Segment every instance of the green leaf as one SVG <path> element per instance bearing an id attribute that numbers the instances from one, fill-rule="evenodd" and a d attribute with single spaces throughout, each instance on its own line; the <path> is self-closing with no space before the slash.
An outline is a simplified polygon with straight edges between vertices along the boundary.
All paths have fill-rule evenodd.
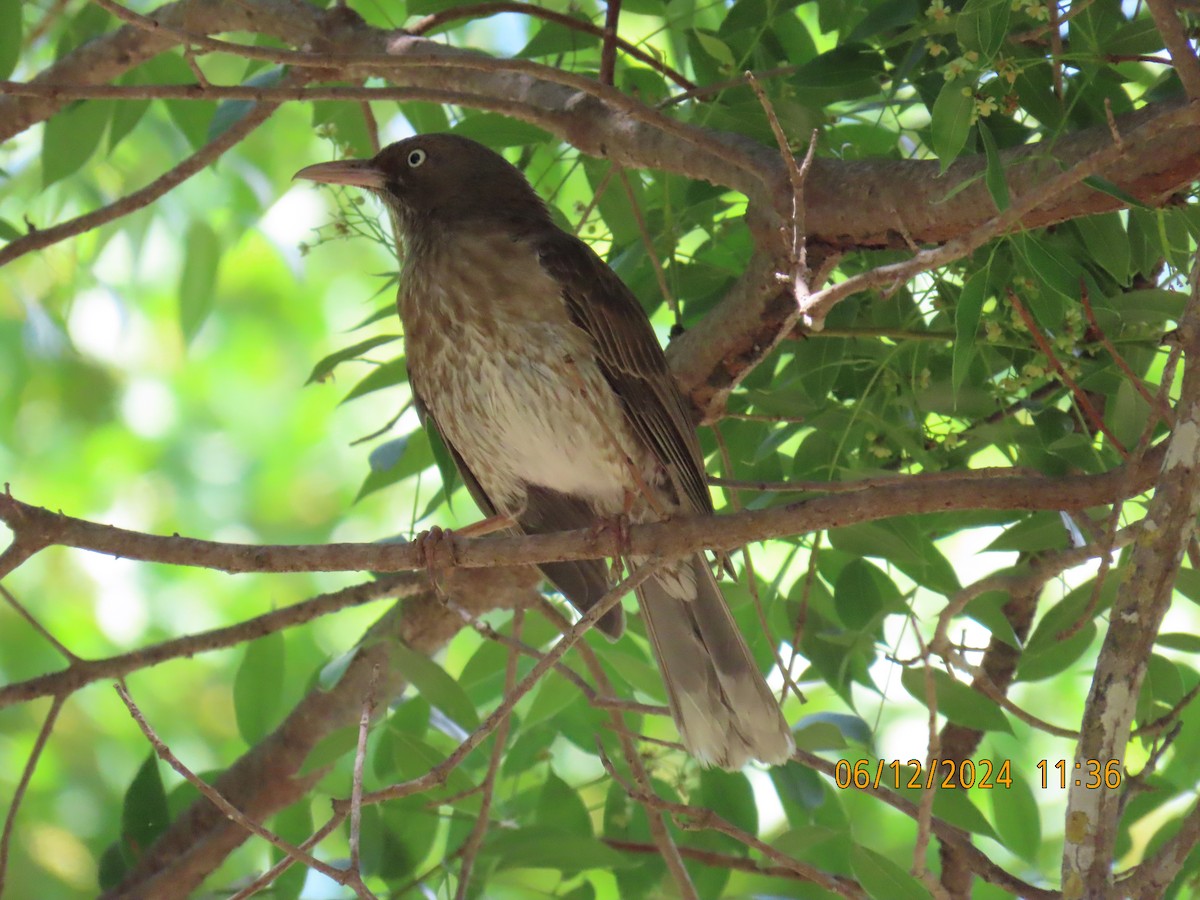
<path id="1" fill-rule="evenodd" d="M 311 807 L 308 802 L 300 802 L 288 807 L 274 816 L 272 822 L 272 831 L 280 837 L 294 845 L 300 845 L 313 833 L 314 829 Z M 304 886 L 308 871 L 302 866 L 294 865 L 271 883 L 270 894 L 273 900 L 298 900 Z M 277 862 L 284 858 L 286 854 L 280 848 L 272 847 L 271 852 L 272 863 Z"/>
<path id="2" fill-rule="evenodd" d="M 1110 181 L 1100 176 L 1094 175 L 1082 179 L 1082 183 L 1100 192 L 1115 198 L 1130 206 L 1148 210 L 1152 209 L 1152 207 Z"/>
<path id="3" fill-rule="evenodd" d="M 205 143 L 209 124 L 215 113 L 216 102 L 174 99 L 165 101 L 169 117 L 180 130 L 192 148 L 197 149 Z M 158 55 L 143 66 L 147 83 L 166 85 L 179 85 L 196 84 L 195 75 L 180 53 L 168 52 Z"/>
<path id="4" fill-rule="evenodd" d="M 117 886 L 131 867 L 122 854 L 120 844 L 115 841 L 105 849 L 98 862 L 97 869 L 97 881 L 100 889 L 107 890 Z"/>
<path id="5" fill-rule="evenodd" d="M 867 745 L 871 739 L 871 731 L 869 725 L 857 716 L 831 712 L 822 712 L 806 716 L 793 725 L 793 736 L 798 747 L 811 751 L 844 749 L 850 741 Z"/>
<path id="6" fill-rule="evenodd" d="M 543 723 L 571 704 L 586 701 L 577 687 L 564 677 L 554 672 L 549 672 L 540 682 L 523 720 L 523 727 L 527 728 Z"/>
<path id="7" fill-rule="evenodd" d="M 978 343 L 978 334 L 983 305 L 986 299 L 990 273 L 989 268 L 985 267 L 972 275 L 964 285 L 955 308 L 955 343 L 953 349 L 952 374 L 951 383 L 956 396 L 966 378 L 971 359 L 979 352 Z"/>
<path id="8" fill-rule="evenodd" d="M 372 451 L 369 458 L 371 469 L 356 496 L 355 502 L 394 483 L 423 471 L 434 463 L 428 432 L 422 428 L 409 434 L 381 444 Z"/>
<path id="9" fill-rule="evenodd" d="M 460 685 L 438 665 L 426 656 L 413 650 L 402 644 L 396 644 L 392 650 L 392 661 L 394 666 L 427 701 L 468 731 L 478 727 L 479 719 L 475 707 Z"/>
<path id="10" fill-rule="evenodd" d="M 1089 621 L 1069 636 L 1054 643 L 1042 642 L 1035 644 L 1031 641 L 1020 658 L 1015 678 L 1021 681 L 1034 681 L 1043 680 L 1059 674 L 1078 662 L 1091 645 L 1097 634 L 1097 626 Z M 1113 579 L 1114 575 L 1110 572 L 1109 579 Z"/>
<path id="11" fill-rule="evenodd" d="M 954 825 L 972 833 L 997 838 L 996 833 L 987 819 L 971 799 L 971 795 L 968 791 L 956 788 L 952 789 L 938 788 L 934 801 L 933 810 L 934 815 L 944 819 Z M 938 776 L 944 778 L 948 771 L 939 766 Z M 914 801 L 918 801 L 917 792 L 910 792 Z M 994 790 L 1002 790 L 998 785 Z M 923 777 L 928 773 L 922 772 Z"/>
<path id="12" fill-rule="evenodd" d="M 22 6 L 21 0 L 0 0 L 0 79 L 7 79 L 15 69 L 18 60 L 23 34 L 23 25 L 21 12 Z"/>
<path id="13" fill-rule="evenodd" d="M 985 184 L 998 210 L 1002 212 L 1007 209 L 1010 204 L 1010 194 L 1000 154 L 993 135 L 984 120 L 980 117 L 976 124 L 984 147 L 986 160 L 985 177 Z"/>
<path id="14" fill-rule="evenodd" d="M 509 117 L 494 113 L 478 113 L 463 118 L 450 129 L 451 133 L 470 138 L 498 150 L 510 147 L 546 144 L 551 140 L 551 134 L 538 127 Z"/>
<path id="15" fill-rule="evenodd" d="M 861 41 L 885 31 L 910 26 L 921 14 L 920 10 L 925 4 L 919 5 L 913 0 L 883 0 L 883 2 L 871 4 L 866 15 L 848 36 L 849 41 Z M 856 11 L 862 7 L 858 4 L 846 4 L 843 10 L 848 11 L 852 9 Z"/>
<path id="16" fill-rule="evenodd" d="M 985 547 L 985 551 L 1020 551 L 1036 552 L 1066 548 L 1069 535 L 1059 514 L 1052 512 L 1034 512 L 1026 516 L 1007 528 Z"/>
<path id="17" fill-rule="evenodd" d="M 405 358 L 400 357 L 373 368 L 368 375 L 358 382 L 339 403 L 343 404 L 379 390 L 407 382 L 407 367 Z"/>
<path id="18" fill-rule="evenodd" d="M 297 774 L 303 776 L 314 773 L 337 761 L 357 748 L 359 728 L 357 724 L 338 729 L 322 737 L 309 753 Z"/>
<path id="19" fill-rule="evenodd" d="M 1007 717 L 992 700 L 941 670 L 934 669 L 932 673 L 936 699 L 937 712 L 956 724 L 981 731 L 995 731 L 1011 733 L 1012 729 Z M 906 690 L 923 705 L 927 705 L 925 667 L 908 667 L 902 674 L 902 683 Z"/>
<path id="20" fill-rule="evenodd" d="M 1078 302 L 1080 280 L 1083 270 L 1079 261 L 1059 251 L 1057 246 L 1044 236 L 1040 237 L 1027 232 L 1013 236 L 1013 243 L 1021 249 L 1029 266 L 1042 281 L 1062 298 L 1073 303 Z M 1060 322 L 1056 320 L 1045 320 L 1039 315 L 1043 310 L 1043 305 L 1036 302 L 1036 296 L 1027 297 L 1031 310 L 1040 321 L 1043 328 L 1053 331 L 1060 329 Z M 1052 298 L 1042 298 L 1044 303 Z M 1052 307 L 1057 311 L 1060 307 Z"/>
<path id="21" fill-rule="evenodd" d="M 795 73 L 787 81 L 794 87 L 812 89 L 834 89 L 852 85 L 881 76 L 885 70 L 879 53 L 876 49 L 864 44 L 843 44 L 818 56 L 799 66 Z"/>
<path id="22" fill-rule="evenodd" d="M 996 829 L 1005 846 L 1016 855 L 1030 863 L 1034 863 L 1041 848 L 1041 823 L 1037 800 L 1029 782 L 1022 774 L 1011 772 L 1012 780 L 1011 787 L 996 786 L 993 790 L 992 801 L 992 811 Z"/>
<path id="23" fill-rule="evenodd" d="M 128 99 L 116 102 L 108 134 L 108 149 L 110 153 L 136 126 L 150 106 L 149 99 Z M 144 67 L 138 67 L 123 74 L 116 83 L 123 86 L 137 86 L 147 81 Z"/>
<path id="24" fill-rule="evenodd" d="M 337 101 L 319 100 L 312 104 L 312 124 L 315 129 L 327 129 L 337 143 L 348 147 L 352 155 L 361 158 L 374 156 L 370 132 L 360 103 L 348 101 Z M 387 312 L 394 314 L 394 305 L 389 305 Z"/>
<path id="25" fill-rule="evenodd" d="M 946 558 L 910 519 L 894 519 L 886 522 L 867 523 L 836 529 L 829 532 L 831 544 L 836 548 L 855 555 L 887 559 L 915 581 L 933 590 L 949 595 L 961 588 L 957 576 Z"/>
<path id="26" fill-rule="evenodd" d="M 11 241 L 16 240 L 22 236 L 22 233 L 10 223 L 4 219 L 0 219 L 0 240 Z"/>
<path id="27" fill-rule="evenodd" d="M 450 123 L 445 110 L 441 104 L 422 102 L 411 102 L 402 104 L 401 111 L 416 133 L 445 131 L 449 129 Z M 412 14 L 410 3 L 410 14 Z"/>
<path id="28" fill-rule="evenodd" d="M 700 29 L 696 29 L 694 33 L 696 40 L 705 52 L 723 67 L 732 70 L 735 65 L 734 56 L 728 45 L 719 38 Z"/>
<path id="29" fill-rule="evenodd" d="M 519 51 L 516 57 L 529 59 L 573 53 L 600 45 L 600 40 L 598 36 L 554 22 L 542 22 L 526 46 Z"/>
<path id="30" fill-rule="evenodd" d="M 125 850 L 129 852 L 129 858 L 137 860 L 166 828 L 170 821 L 167 800 L 158 767 L 157 758 L 152 752 L 139 769 L 126 792 L 123 803 L 122 822 L 122 836 Z"/>
<path id="31" fill-rule="evenodd" d="M 609 870 L 621 868 L 635 864 L 625 855 L 609 847 L 595 838 L 564 833 L 557 829 L 535 826 L 506 830 L 492 829 L 480 853 L 481 857 L 494 858 L 499 869 L 525 868 L 541 868 L 558 870 L 566 874 L 573 874 L 590 869 Z"/>
<path id="32" fill-rule="evenodd" d="M 113 112 L 113 103 L 109 101 L 85 100 L 76 102 L 47 120 L 43 133 L 42 160 L 43 187 L 47 187 L 75 172 L 87 162 L 96 149 Z"/>
<path id="33" fill-rule="evenodd" d="M 1129 236 L 1118 212 L 1112 212 L 1103 214 L 1081 217 L 1073 220 L 1073 224 L 1078 229 L 1093 260 L 1105 269 L 1119 282 L 1123 284 L 1128 282 L 1132 266 L 1132 255 Z"/>
<path id="34" fill-rule="evenodd" d="M 953 79 L 944 83 L 931 112 L 931 148 L 940 161 L 940 169 L 943 173 L 960 153 L 965 145 L 969 133 L 974 105 L 973 84 L 962 79 Z"/>
<path id="35" fill-rule="evenodd" d="M 1186 633 L 1169 633 L 1160 635 L 1156 640 L 1156 644 L 1167 648 L 1181 651 L 1192 654 L 1200 654 L 1200 636 Z"/>
<path id="36" fill-rule="evenodd" d="M 850 856 L 853 873 L 859 883 L 869 896 L 875 900 L 928 900 L 929 892 L 922 884 L 905 870 L 890 860 L 876 852 L 856 844 L 851 849 Z"/>
<path id="37" fill-rule="evenodd" d="M 751 834 L 758 834 L 758 810 L 749 780 L 743 772 L 727 772 L 720 769 L 701 769 L 698 805 L 715 812 L 736 826 Z"/>
<path id="38" fill-rule="evenodd" d="M 552 772 L 547 775 L 538 798 L 535 819 L 537 825 L 555 830 L 565 834 L 592 837 L 593 833 L 591 819 L 587 807 L 576 790 Z"/>
<path id="39" fill-rule="evenodd" d="M 180 327 L 186 342 L 191 343 L 210 313 L 215 301 L 221 253 L 220 239 L 212 227 L 205 222 L 197 220 L 190 223 L 184 244 L 185 256 L 181 272 L 179 287 Z"/>
<path id="40" fill-rule="evenodd" d="M 460 480 L 460 474 L 454 459 L 441 434 L 431 421 L 426 421 L 425 427 L 433 457 L 441 477 L 443 491 L 447 499 L 447 506 L 451 505 L 449 499 Z"/>
<path id="41" fill-rule="evenodd" d="M 382 346 L 400 339 L 400 334 L 385 334 L 375 336 L 333 353 L 325 357 L 316 364 L 305 384 L 311 384 L 317 382 L 322 382 L 329 378 L 339 364 L 360 357 L 371 349 Z"/>
<path id="42" fill-rule="evenodd" d="M 1128 380 L 1122 380 L 1118 386 L 1115 394 L 1110 394 L 1104 412 L 1104 419 L 1116 438 L 1128 449 L 1135 446 L 1149 419 L 1150 407 L 1145 399 Z"/>
<path id="43" fill-rule="evenodd" d="M 256 106 L 256 101 L 244 100 L 226 100 L 218 104 L 208 124 L 207 138 L 210 142 L 218 137 L 243 118 Z M 257 73 L 244 82 L 245 86 L 262 88 L 275 86 L 282 78 L 284 73 L 283 67 L 274 67 Z"/>
<path id="44" fill-rule="evenodd" d="M 955 30 L 960 44 L 964 49 L 979 52 L 983 62 L 991 60 L 1001 48 L 1006 36 L 1011 7 L 1011 0 L 968 0 L 955 20 Z"/>
<path id="45" fill-rule="evenodd" d="M 235 715 L 239 732 L 247 744 L 254 746 L 280 722 L 285 672 L 285 642 L 282 633 L 274 632 L 248 643 L 235 677 L 233 688 Z"/>
<path id="46" fill-rule="evenodd" d="M 429 809 L 424 797 L 416 796 L 398 799 L 379 806 L 364 807 L 361 835 L 363 868 L 366 872 L 387 879 L 410 879 L 425 860 L 439 833 L 438 813 Z"/>

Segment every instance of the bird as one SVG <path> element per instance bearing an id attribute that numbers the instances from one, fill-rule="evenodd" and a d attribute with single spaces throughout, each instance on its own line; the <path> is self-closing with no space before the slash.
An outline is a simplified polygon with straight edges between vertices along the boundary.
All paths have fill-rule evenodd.
<path id="1" fill-rule="evenodd" d="M 392 218 L 404 251 L 397 305 L 404 332 L 406 366 L 414 404 L 446 445 L 470 494 L 487 517 L 503 517 L 516 533 L 537 534 L 594 527 L 600 522 L 643 523 L 714 512 L 695 424 L 642 305 L 619 277 L 585 242 L 556 226 L 548 207 L 519 169 L 484 144 L 451 133 L 427 133 L 393 142 L 368 159 L 347 159 L 306 166 L 293 178 L 361 188 L 379 197 Z M 793 737 L 779 705 L 749 650 L 703 552 L 660 567 L 636 589 L 639 609 L 666 688 L 669 708 L 685 748 L 702 765 L 738 770 L 753 759 L 769 765 L 784 764 L 794 751 Z M 610 590 L 609 567 L 603 559 L 543 563 L 542 574 L 583 614 Z M 614 641 L 624 630 L 624 613 L 618 603 L 596 625 Z"/>

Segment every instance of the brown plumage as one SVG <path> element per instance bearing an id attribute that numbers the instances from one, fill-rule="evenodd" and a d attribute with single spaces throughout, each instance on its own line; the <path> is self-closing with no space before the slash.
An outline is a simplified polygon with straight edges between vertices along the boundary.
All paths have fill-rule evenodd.
<path id="1" fill-rule="evenodd" d="M 703 460 L 692 422 L 644 310 L 618 277 L 588 246 L 554 225 L 545 206 L 518 169 L 481 144 L 453 135 L 431 133 L 391 144 L 372 159 L 317 164 L 299 171 L 295 177 L 363 187 L 379 195 L 393 213 L 407 252 L 398 303 L 405 330 L 406 361 L 415 400 L 448 447 L 470 492 L 485 513 L 511 515 L 526 534 L 588 527 L 626 512 L 634 522 L 712 511 Z M 736 770 L 750 758 L 779 764 L 791 754 L 793 742 L 777 703 L 747 649 L 703 554 L 696 554 L 647 581 L 638 592 L 639 605 L 667 688 L 670 707 L 686 747 L 702 762 Z M 606 563 L 598 560 L 544 564 L 543 573 L 582 612 L 592 607 L 609 588 Z M 623 614 L 618 606 L 598 624 L 613 639 L 623 632 Z"/>

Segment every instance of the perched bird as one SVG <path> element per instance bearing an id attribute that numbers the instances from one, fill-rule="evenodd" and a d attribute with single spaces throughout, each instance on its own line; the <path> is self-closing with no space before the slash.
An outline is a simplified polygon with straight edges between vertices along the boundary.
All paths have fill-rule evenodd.
<path id="1" fill-rule="evenodd" d="M 521 532 L 532 534 L 584 528 L 624 515 L 636 523 L 713 510 L 696 431 L 643 308 L 622 281 L 586 244 L 554 225 L 546 206 L 519 170 L 482 144 L 451 134 L 426 134 L 393 143 L 371 159 L 330 162 L 305 167 L 293 177 L 364 188 L 379 196 L 393 214 L 406 251 L 397 307 L 404 325 L 406 364 L 414 400 L 448 447 L 471 494 L 486 515 L 508 516 Z M 702 552 L 667 567 L 637 589 L 640 610 L 665 683 L 672 714 L 687 749 L 702 763 L 737 770 L 750 759 L 780 764 L 793 752 L 792 736 L 776 701 L 746 646 Z M 583 613 L 610 588 L 605 560 L 543 563 L 542 573 Z M 597 624 L 615 640 L 625 625 L 618 605 Z"/>

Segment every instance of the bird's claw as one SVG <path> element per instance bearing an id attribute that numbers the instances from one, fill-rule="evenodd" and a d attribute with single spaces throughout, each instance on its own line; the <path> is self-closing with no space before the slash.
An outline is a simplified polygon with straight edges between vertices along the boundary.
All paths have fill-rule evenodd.
<path id="1" fill-rule="evenodd" d="M 611 576 L 618 580 L 625 562 L 631 556 L 630 520 L 627 514 L 619 514 L 611 517 L 602 518 L 596 521 L 590 529 L 592 537 L 598 539 L 608 533 L 612 535 L 617 548 L 613 556 Z"/>
<path id="2" fill-rule="evenodd" d="M 440 577 L 445 569 L 454 567 L 456 563 L 454 532 L 436 525 L 417 535 L 414 541 L 431 586 L 439 599 L 445 602 L 448 598 L 442 586 Z M 440 565 L 439 556 L 444 553 L 443 545 L 448 548 L 449 565 Z"/>

